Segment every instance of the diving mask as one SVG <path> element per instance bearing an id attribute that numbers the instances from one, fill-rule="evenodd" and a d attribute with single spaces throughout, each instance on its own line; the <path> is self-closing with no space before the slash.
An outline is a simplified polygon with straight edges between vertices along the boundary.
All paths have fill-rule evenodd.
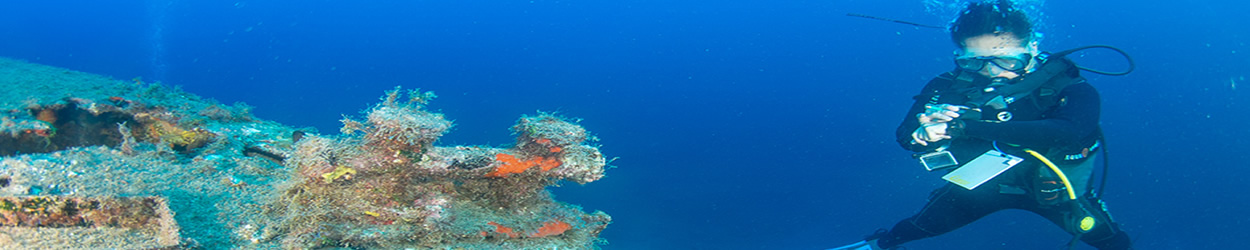
<path id="1" fill-rule="evenodd" d="M 989 64 L 993 64 L 996 66 L 1005 70 L 1021 73 L 1025 70 L 1033 56 L 1028 53 L 1022 53 L 1014 57 L 994 56 L 960 57 L 955 58 L 955 63 L 960 69 L 971 72 L 977 72 L 982 70 Z"/>

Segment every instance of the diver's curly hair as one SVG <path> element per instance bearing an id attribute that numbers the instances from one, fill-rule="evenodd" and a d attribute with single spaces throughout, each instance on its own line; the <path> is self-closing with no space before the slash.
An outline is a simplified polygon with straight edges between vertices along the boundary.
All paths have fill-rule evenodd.
<path id="1" fill-rule="evenodd" d="M 988 1 L 970 3 L 952 24 L 950 30 L 952 41 L 961 48 L 966 46 L 962 43 L 968 38 L 986 34 L 1003 34 L 1008 33 L 1025 42 L 1031 41 L 1034 34 L 1033 25 L 1025 12 L 1015 7 L 1010 0 L 990 0 Z"/>

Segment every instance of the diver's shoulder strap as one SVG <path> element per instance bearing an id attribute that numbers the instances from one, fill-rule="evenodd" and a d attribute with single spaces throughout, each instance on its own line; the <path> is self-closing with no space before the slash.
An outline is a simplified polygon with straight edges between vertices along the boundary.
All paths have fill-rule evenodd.
<path id="1" fill-rule="evenodd" d="M 1048 54 L 1041 54 L 1038 58 L 1042 64 L 1037 70 L 1028 74 L 1024 75 L 1020 81 L 1014 84 L 998 87 L 995 91 L 1005 97 L 1014 97 L 1018 98 L 1027 95 L 1036 90 L 1051 82 L 1069 82 L 1067 81 L 1051 81 L 1058 76 L 1066 76 L 1072 70 L 1076 68 L 1073 62 L 1063 57 L 1053 58 L 1049 58 Z"/>
<path id="2" fill-rule="evenodd" d="M 928 101 L 931 99 L 936 98 L 942 94 L 949 91 L 952 86 L 960 83 L 956 79 L 956 73 L 950 72 L 945 72 L 933 78 L 922 88 L 921 92 L 913 97 L 914 100 L 919 101 Z"/>
<path id="3" fill-rule="evenodd" d="M 974 98 L 980 95 L 980 91 L 976 91 L 978 84 L 984 85 L 985 83 L 977 83 L 973 73 L 969 73 L 957 68 L 951 71 L 945 72 L 933 78 L 924 88 L 921 94 L 912 98 L 919 100 L 929 99 L 936 96 L 945 95 L 961 95 L 970 98 Z"/>
<path id="4" fill-rule="evenodd" d="M 1063 69 L 1054 68 L 1055 72 L 1046 72 L 1051 75 L 1045 83 L 1037 87 L 1037 106 L 1041 109 L 1047 109 L 1059 105 L 1060 99 L 1059 94 L 1068 86 L 1086 82 L 1085 78 L 1080 77 L 1079 70 L 1071 60 L 1063 57 L 1051 59 L 1051 60 L 1059 61 L 1052 64 L 1067 67 Z"/>

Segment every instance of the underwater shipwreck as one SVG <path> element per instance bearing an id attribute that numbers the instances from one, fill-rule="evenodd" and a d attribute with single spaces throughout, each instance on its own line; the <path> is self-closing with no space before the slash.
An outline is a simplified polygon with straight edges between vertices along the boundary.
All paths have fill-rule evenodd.
<path id="1" fill-rule="evenodd" d="M 587 212 L 575 205 L 555 201 L 545 187 L 571 182 L 585 184 L 603 178 L 607 162 L 587 131 L 572 119 L 546 113 L 521 116 L 512 128 L 517 140 L 509 147 L 437 145 L 437 140 L 453 126 L 441 114 L 424 109 L 433 93 L 398 88 L 384 93 L 381 101 L 359 117 L 344 117 L 341 133 L 326 135 L 253 117 L 245 104 L 225 105 L 165 86 L 136 80 L 122 80 L 0 57 L 0 85 L 6 89 L 0 101 L 0 221 L 0 248 L 47 249 L 88 248 L 159 249 L 204 248 L 302 248 L 587 249 L 607 243 L 598 236 L 612 220 L 604 211 Z"/>

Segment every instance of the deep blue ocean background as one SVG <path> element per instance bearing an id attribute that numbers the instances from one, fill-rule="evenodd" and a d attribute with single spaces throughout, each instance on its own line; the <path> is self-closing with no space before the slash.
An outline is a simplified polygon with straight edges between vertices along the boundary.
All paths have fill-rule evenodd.
<path id="1" fill-rule="evenodd" d="M 431 106 L 456 122 L 456 128 L 438 143 L 504 145 L 513 140 L 508 129 L 520 115 L 542 110 L 585 119 L 582 125 L 598 136 L 608 157 L 619 157 L 605 179 L 583 186 L 572 183 L 553 189 L 559 200 L 610 213 L 615 222 L 603 232 L 607 249 L 820 249 L 849 243 L 918 211 L 931 190 L 943 184 L 940 173 L 928 173 L 893 142 L 893 131 L 921 86 L 931 77 L 950 69 L 953 46 L 946 31 L 845 16 L 854 12 L 944 26 L 953 16 L 920 0 L 790 1 L 559 0 L 433 1 L 185 1 L 151 0 L 147 1 L 10 1 L 0 7 L 0 55 L 119 78 L 158 81 L 227 103 L 247 102 L 261 118 L 336 134 L 342 114 L 357 115 L 395 85 L 434 91 L 440 95 Z M 1133 236 L 1138 249 L 1208 249 L 1244 247 L 1250 232 L 1250 184 L 1250 94 L 1250 19 L 1244 15 L 1250 4 L 1243 1 L 1050 1 L 1041 6 L 1045 50 L 1055 51 L 1090 44 L 1111 44 L 1127 50 L 1137 59 L 1137 72 L 1121 78 L 1086 74 L 1104 97 L 1102 123 L 1108 137 L 1112 164 L 1106 200 L 1116 220 Z M 1040 217 L 1021 211 L 1004 211 L 943 236 L 906 244 L 911 249 L 1060 249 L 1070 236 Z M 1076 59 L 1085 66 L 1110 70 L 1124 69 L 1122 58 L 1105 51 L 1089 51 Z"/>

